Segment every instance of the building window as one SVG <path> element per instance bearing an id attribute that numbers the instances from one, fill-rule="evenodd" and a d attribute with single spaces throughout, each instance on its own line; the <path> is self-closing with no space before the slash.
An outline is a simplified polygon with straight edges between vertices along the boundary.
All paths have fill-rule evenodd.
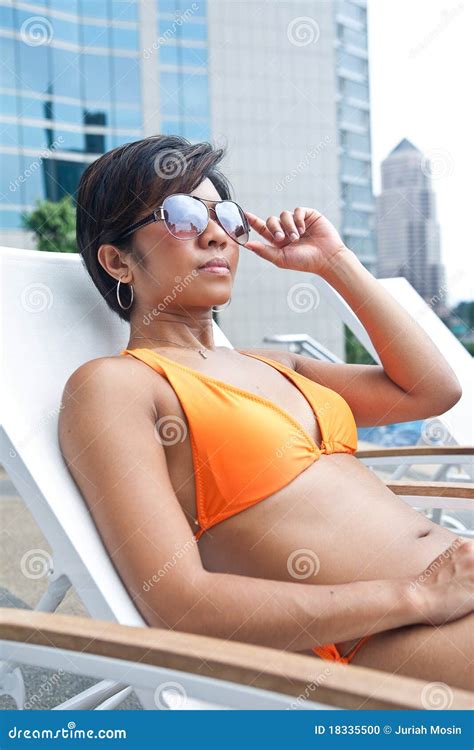
<path id="1" fill-rule="evenodd" d="M 104 48 L 110 48 L 109 28 L 107 26 L 87 24 L 83 24 L 81 28 L 82 36 L 82 44 L 86 49 L 86 53 L 89 48 L 97 47 Z"/>
<path id="2" fill-rule="evenodd" d="M 23 88 L 42 93 L 48 93 L 51 85 L 51 78 L 49 72 L 49 47 L 45 44 L 37 46 L 31 46 L 21 41 L 17 41 L 17 47 L 19 54 L 19 71 L 18 80 Z"/>
<path id="3" fill-rule="evenodd" d="M 96 55 L 87 53 L 80 56 L 83 74 L 84 98 L 87 101 L 99 100 L 110 97 L 111 83 L 110 58 L 108 56 Z"/>
<path id="4" fill-rule="evenodd" d="M 55 10 L 76 15 L 77 17 L 78 11 L 78 0 L 49 0 L 49 7 L 53 10 Z M 45 0 L 44 4 L 47 4 Z"/>
<path id="5" fill-rule="evenodd" d="M 352 20 L 360 22 L 365 24 L 367 19 L 366 9 L 358 5 L 352 3 L 347 0 L 339 0 L 338 11 L 344 16 Z"/>
<path id="6" fill-rule="evenodd" d="M 120 21 L 135 22 L 138 18 L 138 10 L 136 0 L 111 0 L 111 7 L 112 19 L 115 21 Z"/>
<path id="7" fill-rule="evenodd" d="M 80 43 L 79 36 L 79 25 L 76 19 L 66 20 L 51 16 L 48 20 L 52 28 L 52 37 L 54 41 L 61 41 L 77 45 Z"/>
<path id="8" fill-rule="evenodd" d="M 373 195 L 371 190 L 368 186 L 343 183 L 343 199 L 350 203 L 360 203 L 368 205 L 373 205 Z"/>
<path id="9" fill-rule="evenodd" d="M 338 79 L 339 87 L 339 91 L 346 97 L 357 99 L 363 102 L 369 103 L 369 89 L 367 83 L 360 83 L 340 77 Z"/>
<path id="10" fill-rule="evenodd" d="M 208 80 L 207 75 L 184 73 L 183 78 L 184 110 L 185 116 L 207 118 L 209 114 L 208 87 Z"/>
<path id="11" fill-rule="evenodd" d="M 339 120 L 349 124 L 368 127 L 369 125 L 369 114 L 367 110 L 361 109 L 358 108 L 345 103 L 338 104 Z"/>
<path id="12" fill-rule="evenodd" d="M 19 154 L 0 153 L 0 173 L 2 176 L 2 191 L 0 191 L 0 202 L 4 204 L 21 203 L 19 184 L 18 180 L 20 172 L 20 163 Z"/>
<path id="13" fill-rule="evenodd" d="M 209 140 L 210 136 L 210 131 L 208 123 L 199 123 L 192 121 L 185 121 L 183 122 L 182 135 L 188 139 L 192 141 L 198 142 L 202 141 Z"/>
<path id="14" fill-rule="evenodd" d="M 22 211 L 16 210 L 0 210 L 0 227 L 5 230 L 10 229 L 23 229 L 22 215 Z"/>
<path id="15" fill-rule="evenodd" d="M 341 143 L 346 149 L 358 151 L 366 153 L 370 155 L 370 139 L 368 134 L 362 134 L 354 133 L 342 130 L 341 133 Z"/>
<path id="16" fill-rule="evenodd" d="M 135 50 L 139 49 L 138 31 L 136 29 L 113 27 L 111 28 L 112 40 L 112 46 L 116 49 Z"/>
<path id="17" fill-rule="evenodd" d="M 131 105 L 141 106 L 141 93 L 140 74 L 138 62 L 135 58 L 123 57 L 119 57 L 115 55 L 112 59 L 113 83 L 113 91 L 112 95 L 116 102 Z M 107 90 L 102 93 L 107 94 Z"/>
<path id="18" fill-rule="evenodd" d="M 368 65 L 365 59 L 351 54 L 340 48 L 338 50 L 337 60 L 340 67 L 352 72 L 362 75 L 367 76 L 368 72 Z"/>
<path id="19" fill-rule="evenodd" d="M 80 11 L 83 17 L 90 17 L 99 18 L 102 20 L 108 20 L 108 2 L 93 0 L 79 0 L 80 6 Z"/>
<path id="20" fill-rule="evenodd" d="M 367 34 L 363 31 L 357 31 L 341 24 L 337 24 L 337 35 L 340 41 L 344 42 L 346 44 L 351 45 L 364 51 L 367 51 Z"/>
<path id="21" fill-rule="evenodd" d="M 345 175 L 362 179 L 368 179 L 370 176 L 370 163 L 359 160 L 348 156 L 344 154 L 341 159 L 341 164 L 342 174 Z"/>
<path id="22" fill-rule="evenodd" d="M 81 57 L 78 53 L 51 47 L 52 61 L 52 70 L 51 83 L 48 87 L 48 93 L 80 99 L 81 97 L 81 84 L 80 63 Z"/>
<path id="23" fill-rule="evenodd" d="M 162 116 L 179 115 L 180 113 L 180 101 L 182 97 L 180 75 L 176 72 L 169 73 L 162 71 L 160 74 L 160 105 Z"/>

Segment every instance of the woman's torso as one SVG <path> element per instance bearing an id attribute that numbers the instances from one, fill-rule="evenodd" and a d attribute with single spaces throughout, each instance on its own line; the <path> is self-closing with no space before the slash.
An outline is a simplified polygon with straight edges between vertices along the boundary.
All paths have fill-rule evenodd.
<path id="1" fill-rule="evenodd" d="M 243 511 L 213 526 L 198 540 L 203 566 L 208 570 L 285 581 L 298 581 L 310 584 L 331 584 L 414 575 L 420 572 L 455 539 L 455 535 L 432 522 L 392 493 L 374 473 L 351 454 L 335 453 L 321 456 L 281 489 Z M 172 357 L 177 362 L 273 401 L 291 415 L 318 445 L 321 440 L 319 426 L 310 405 L 303 394 L 279 372 L 258 361 L 231 350 L 219 350 L 200 362 L 188 356 Z M 194 534 L 196 530 L 196 493 L 192 451 L 188 433 L 186 439 L 164 445 L 170 480 Z M 158 414 L 187 421 L 179 399 L 166 377 L 156 373 L 156 379 L 144 378 Z M 232 429 L 230 424 L 222 424 L 222 431 Z M 281 362 L 291 366 L 282 353 Z M 337 644 L 342 648 L 351 643 Z"/>

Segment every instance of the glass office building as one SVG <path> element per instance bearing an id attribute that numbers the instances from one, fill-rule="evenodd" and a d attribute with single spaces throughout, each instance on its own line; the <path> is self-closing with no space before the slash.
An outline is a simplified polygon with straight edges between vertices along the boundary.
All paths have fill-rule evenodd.
<path id="1" fill-rule="evenodd" d="M 159 0 L 157 27 L 159 47 L 158 52 L 159 81 L 161 120 L 161 132 L 178 134 L 196 142 L 210 139 L 210 113 L 208 75 L 208 31 L 205 2 L 195 2 L 191 3 L 187 0 Z"/>
<path id="2" fill-rule="evenodd" d="M 0 0 L 0 133 L 0 222 L 1 244 L 34 248 L 33 234 L 22 230 L 22 213 L 33 209 L 36 198 L 58 199 L 66 193 L 74 194 L 83 169 L 102 153 L 125 142 L 160 133 L 177 133 L 193 141 L 209 140 L 228 149 L 222 167 L 234 188 L 235 199 L 262 218 L 299 205 L 315 206 L 333 222 L 347 244 L 372 271 L 375 267 L 370 142 L 370 115 L 366 2 L 357 0 L 135 0 Z M 342 326 L 326 306 L 294 305 L 291 297 L 303 286 L 316 301 L 311 275 L 277 269 L 248 251 L 242 250 L 231 306 L 218 317 L 234 346 L 261 345 L 266 335 L 307 331 L 341 358 L 344 354 Z"/>
<path id="3" fill-rule="evenodd" d="M 375 203 L 372 189 L 369 82 L 366 0 L 335 0 L 335 33 L 337 86 L 336 99 L 340 149 L 339 153 L 340 187 L 342 211 L 340 228 L 345 244 L 356 252 L 361 260 L 371 271 L 375 270 L 376 253 L 375 238 Z"/>
<path id="4" fill-rule="evenodd" d="M 100 154 L 114 147 L 152 133 L 167 132 L 179 133 L 194 141 L 209 138 L 209 114 L 207 60 L 207 30 L 204 1 L 193 2 L 191 15 L 182 0 L 162 0 L 158 3 L 129 0 L 49 0 L 28 2 L 0 0 L 0 41 L 2 50 L 0 68 L 0 169 L 2 177 L 0 209 L 0 229 L 4 232 L 22 229 L 22 212 L 32 210 L 36 199 L 58 200 L 65 194 L 74 193 L 83 169 Z M 147 33 L 151 44 L 146 48 Z M 146 86 L 148 80 L 157 85 Z"/>

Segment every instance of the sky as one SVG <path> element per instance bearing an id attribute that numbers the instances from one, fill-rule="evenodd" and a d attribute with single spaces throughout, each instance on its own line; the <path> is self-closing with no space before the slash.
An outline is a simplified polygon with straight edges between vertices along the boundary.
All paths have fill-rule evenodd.
<path id="1" fill-rule="evenodd" d="M 380 164 L 404 136 L 430 158 L 434 175 L 432 182 L 435 193 L 441 234 L 442 261 L 445 265 L 449 292 L 448 300 L 451 305 L 463 299 L 474 299 L 473 265 L 474 245 L 472 234 L 474 215 L 473 175 L 474 171 L 474 127 L 472 85 L 472 72 L 474 68 L 474 0 L 368 0 L 372 148 L 374 193 L 380 193 Z"/>

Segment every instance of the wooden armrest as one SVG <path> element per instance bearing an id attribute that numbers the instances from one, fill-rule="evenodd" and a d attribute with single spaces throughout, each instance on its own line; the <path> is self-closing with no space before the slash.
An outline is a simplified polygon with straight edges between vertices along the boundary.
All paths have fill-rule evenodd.
<path id="1" fill-rule="evenodd" d="M 453 463 L 455 456 L 474 456 L 474 447 L 470 446 L 451 446 L 413 446 L 407 447 L 377 448 L 357 451 L 355 455 L 358 458 L 400 457 L 405 456 L 431 456 L 436 457 L 453 455 Z"/>
<path id="2" fill-rule="evenodd" d="M 422 694 L 425 683 L 421 680 L 352 665 L 337 664 L 312 657 L 249 644 L 148 627 L 131 627 L 112 622 L 65 615 L 6 608 L 0 608 L 0 640 L 44 646 L 168 668 L 257 688 L 348 709 L 423 709 Z M 472 709 L 474 694 L 454 687 L 452 709 Z"/>
<path id="3" fill-rule="evenodd" d="M 408 482 L 403 480 L 388 480 L 386 485 L 391 491 L 398 495 L 407 495 L 425 497 L 445 497 L 474 500 L 474 483 L 429 482 L 415 481 Z"/>

